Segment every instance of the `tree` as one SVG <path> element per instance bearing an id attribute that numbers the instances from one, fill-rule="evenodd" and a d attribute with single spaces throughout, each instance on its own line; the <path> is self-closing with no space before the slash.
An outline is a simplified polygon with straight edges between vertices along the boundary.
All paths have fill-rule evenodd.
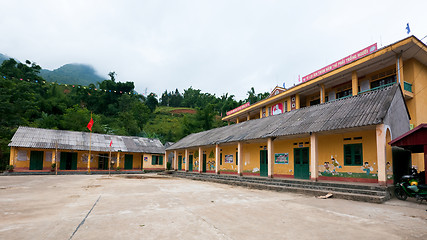
<path id="1" fill-rule="evenodd" d="M 156 108 L 158 104 L 157 95 L 154 93 L 150 93 L 147 97 L 145 103 L 152 113 L 153 113 Z"/>

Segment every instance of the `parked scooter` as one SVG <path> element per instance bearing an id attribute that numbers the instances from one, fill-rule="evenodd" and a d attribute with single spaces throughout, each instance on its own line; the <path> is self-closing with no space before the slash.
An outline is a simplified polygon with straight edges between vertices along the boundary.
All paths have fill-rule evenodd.
<path id="1" fill-rule="evenodd" d="M 406 200 L 408 196 L 410 197 L 414 197 L 418 200 L 422 202 L 423 200 L 427 200 L 427 184 L 419 184 L 420 180 L 419 174 L 418 174 L 416 169 L 412 168 L 412 174 L 410 175 L 405 175 L 401 177 L 401 181 L 400 182 L 396 184 L 394 192 L 395 196 L 400 200 Z"/>

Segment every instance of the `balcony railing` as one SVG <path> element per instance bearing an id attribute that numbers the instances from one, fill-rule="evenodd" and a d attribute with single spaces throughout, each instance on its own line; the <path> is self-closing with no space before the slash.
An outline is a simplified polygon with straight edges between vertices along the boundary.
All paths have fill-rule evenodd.
<path id="1" fill-rule="evenodd" d="M 405 81 L 404 84 L 404 90 L 405 90 L 412 93 L 412 84 L 409 83 Z"/>

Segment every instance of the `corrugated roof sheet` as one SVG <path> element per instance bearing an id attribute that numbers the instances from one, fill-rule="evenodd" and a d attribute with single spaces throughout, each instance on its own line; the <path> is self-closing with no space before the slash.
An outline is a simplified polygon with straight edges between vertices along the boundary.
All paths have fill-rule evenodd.
<path id="1" fill-rule="evenodd" d="M 43 129 L 39 128 L 25 127 L 21 126 L 14 135 L 9 146 L 14 147 L 39 148 L 44 149 L 55 149 L 56 142 L 58 145 L 58 149 L 67 150 L 72 150 L 89 151 L 90 132 L 82 132 L 59 130 Z M 139 137 L 121 136 L 92 133 L 91 140 L 91 151 L 98 151 L 106 152 L 110 151 L 109 145 L 111 140 L 113 141 L 111 151 L 115 152 L 119 151 L 126 152 L 132 152 L 155 153 L 159 154 L 164 153 L 165 148 L 159 140 Z"/>
<path id="2" fill-rule="evenodd" d="M 247 121 L 241 123 L 192 134 L 187 136 L 166 149 L 172 150 L 234 142 L 282 136 L 303 134 L 358 127 L 381 124 L 386 115 L 396 91 L 398 90 L 399 85 L 395 84 L 393 86 L 325 103 L 299 109 L 277 115 L 264 118 Z"/>

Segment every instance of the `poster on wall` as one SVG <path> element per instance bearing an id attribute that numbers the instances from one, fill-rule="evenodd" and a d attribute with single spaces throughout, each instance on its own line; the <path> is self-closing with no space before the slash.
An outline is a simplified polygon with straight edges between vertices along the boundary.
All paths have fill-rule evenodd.
<path id="1" fill-rule="evenodd" d="M 18 150 L 17 159 L 19 161 L 27 161 L 27 151 L 25 150 Z"/>
<path id="2" fill-rule="evenodd" d="M 283 113 L 283 105 L 282 103 L 278 103 L 278 104 L 272 106 L 272 115 L 277 115 Z"/>
<path id="3" fill-rule="evenodd" d="M 81 161 L 84 163 L 88 163 L 88 158 L 89 154 L 85 153 L 83 153 L 81 157 Z M 90 162 L 92 163 L 94 160 L 94 154 L 89 155 L 91 156 Z"/>
<path id="4" fill-rule="evenodd" d="M 275 156 L 275 164 L 289 164 L 289 157 L 288 153 L 276 153 Z"/>
<path id="5" fill-rule="evenodd" d="M 233 155 L 225 155 L 225 163 L 233 163 Z"/>

